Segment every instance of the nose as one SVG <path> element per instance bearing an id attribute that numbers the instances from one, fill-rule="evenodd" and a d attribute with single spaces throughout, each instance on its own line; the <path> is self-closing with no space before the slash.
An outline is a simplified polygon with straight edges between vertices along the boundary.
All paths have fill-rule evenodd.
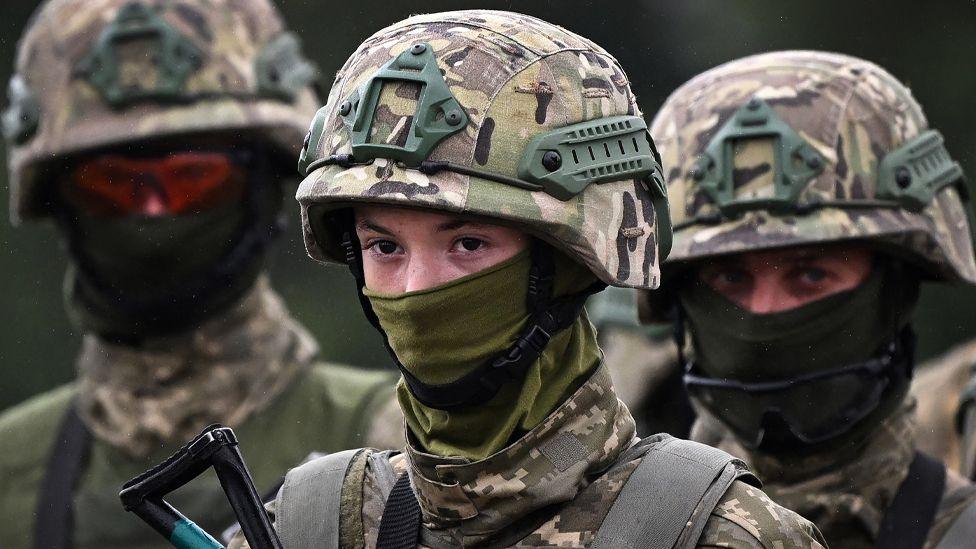
<path id="1" fill-rule="evenodd" d="M 450 270 L 442 259 L 436 257 L 436 252 L 424 250 L 415 250 L 409 257 L 405 279 L 405 292 L 411 292 L 425 290 L 448 282 L 453 278 Z"/>
<path id="2" fill-rule="evenodd" d="M 791 296 L 776 277 L 767 276 L 756 279 L 746 304 L 746 308 L 750 311 L 757 314 L 766 314 L 778 312 L 791 308 L 793 306 Z"/>
<path id="3" fill-rule="evenodd" d="M 169 214 L 169 205 L 166 191 L 156 177 L 151 174 L 141 174 L 134 182 L 133 194 L 134 212 L 149 217 L 155 217 Z"/>

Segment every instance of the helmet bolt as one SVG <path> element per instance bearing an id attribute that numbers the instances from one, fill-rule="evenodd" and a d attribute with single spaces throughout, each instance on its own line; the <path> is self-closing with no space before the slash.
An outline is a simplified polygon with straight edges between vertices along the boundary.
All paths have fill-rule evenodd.
<path id="1" fill-rule="evenodd" d="M 551 172 L 558 170 L 561 166 L 562 161 L 561 156 L 557 151 L 549 151 L 545 152 L 542 158 L 542 164 L 545 168 Z"/>
<path id="2" fill-rule="evenodd" d="M 692 179 L 696 181 L 700 181 L 704 179 L 706 174 L 705 170 L 698 166 L 692 168 L 689 175 Z"/>
<path id="3" fill-rule="evenodd" d="M 806 165 L 811 169 L 817 170 L 822 166 L 822 162 L 819 156 L 811 156 L 806 159 Z"/>
<path id="4" fill-rule="evenodd" d="M 350 101 L 347 100 L 340 104 L 339 109 L 339 113 L 342 117 L 348 115 L 351 111 L 352 106 Z"/>
<path id="5" fill-rule="evenodd" d="M 445 118 L 448 124 L 452 126 L 455 126 L 461 123 L 462 117 L 460 111 L 456 110 L 452 110 L 446 114 Z"/>
<path id="6" fill-rule="evenodd" d="M 420 55 L 424 53 L 427 49 L 426 44 L 421 43 L 413 45 L 410 49 L 410 52 L 414 55 Z"/>
<path id="7" fill-rule="evenodd" d="M 752 98 L 747 104 L 747 108 L 750 110 L 757 110 L 760 108 L 761 104 L 760 100 L 757 98 Z"/>
<path id="8" fill-rule="evenodd" d="M 912 181 L 912 177 L 909 171 L 904 167 L 899 167 L 895 173 L 895 181 L 898 186 L 902 189 L 907 189 L 911 185 Z"/>

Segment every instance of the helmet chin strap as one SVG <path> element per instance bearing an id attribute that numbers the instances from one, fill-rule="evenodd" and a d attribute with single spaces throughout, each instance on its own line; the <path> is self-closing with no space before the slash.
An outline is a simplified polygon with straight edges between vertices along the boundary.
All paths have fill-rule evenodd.
<path id="1" fill-rule="evenodd" d="M 530 316 L 519 336 L 507 350 L 458 379 L 448 383 L 432 385 L 422 382 L 403 365 L 390 345 L 388 337 L 372 308 L 370 301 L 362 292 L 365 282 L 359 244 L 350 211 L 336 213 L 333 217 L 345 254 L 345 260 L 357 282 L 359 302 L 368 320 L 383 336 L 385 346 L 403 377 L 410 392 L 419 402 L 431 408 L 448 411 L 482 404 L 492 399 L 505 384 L 522 382 L 531 365 L 540 357 L 553 336 L 572 325 L 579 316 L 588 297 L 606 288 L 606 283 L 597 282 L 581 292 L 558 298 L 553 298 L 554 266 L 552 247 L 538 239 L 532 243 L 529 282 L 526 299 Z"/>

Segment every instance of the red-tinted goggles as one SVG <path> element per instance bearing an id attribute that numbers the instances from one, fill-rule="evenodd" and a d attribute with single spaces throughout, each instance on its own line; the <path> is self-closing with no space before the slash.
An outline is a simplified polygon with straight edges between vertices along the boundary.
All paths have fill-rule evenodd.
<path id="1" fill-rule="evenodd" d="M 241 200 L 244 194 L 246 177 L 243 166 L 227 153 L 217 152 L 179 152 L 153 158 L 134 158 L 118 155 L 101 155 L 79 162 L 70 175 L 66 196 L 73 205 L 93 215 L 119 217 L 131 215 L 154 216 L 196 213 Z"/>

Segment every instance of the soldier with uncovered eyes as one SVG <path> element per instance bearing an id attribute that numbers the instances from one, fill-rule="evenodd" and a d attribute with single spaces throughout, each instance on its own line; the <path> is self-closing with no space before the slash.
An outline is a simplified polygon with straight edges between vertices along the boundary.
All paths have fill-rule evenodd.
<path id="1" fill-rule="evenodd" d="M 700 415 L 691 436 L 745 458 L 760 475 L 771 498 L 817 524 L 831 546 L 848 548 L 889 547 L 971 547 L 976 531 L 976 486 L 917 449 L 914 401 L 908 394 L 914 366 L 913 312 L 922 282 L 976 284 L 967 190 L 960 166 L 950 158 L 940 134 L 931 128 L 909 90 L 883 69 L 866 61 L 837 54 L 799 51 L 770 53 L 733 61 L 697 76 L 675 91 L 656 116 L 651 128 L 668 170 L 668 188 L 676 230 L 672 252 L 663 268 L 663 292 L 645 292 L 640 299 L 646 321 L 668 315 L 677 325 L 687 388 Z"/>
<path id="2" fill-rule="evenodd" d="M 305 176 L 298 193 L 308 251 L 315 260 L 346 263 L 357 281 L 365 314 L 382 334 L 403 378 L 397 389 L 409 441 L 403 452 L 352 450 L 321 458 L 290 471 L 271 509 L 284 547 L 736 547 L 824 547 L 816 527 L 770 500 L 738 460 L 721 451 L 663 435 L 638 439 L 632 414 L 616 396 L 583 302 L 608 285 L 647 289 L 658 286 L 659 262 L 669 249 L 670 231 L 660 163 L 625 74 L 615 59 L 593 42 L 544 21 L 513 13 L 474 10 L 413 16 L 367 38 L 338 73 L 327 104 L 315 117 L 300 166 Z"/>

